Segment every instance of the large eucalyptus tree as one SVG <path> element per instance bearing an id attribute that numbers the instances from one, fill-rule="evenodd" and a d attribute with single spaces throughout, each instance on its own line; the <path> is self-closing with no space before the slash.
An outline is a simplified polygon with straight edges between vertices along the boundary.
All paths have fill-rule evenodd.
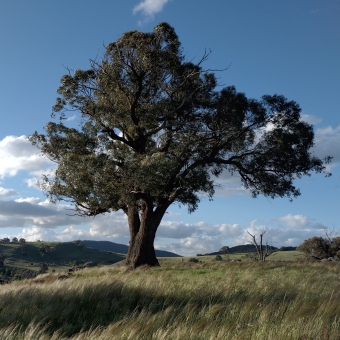
<path id="1" fill-rule="evenodd" d="M 264 95 L 261 100 L 249 99 L 233 87 L 227 87 L 217 91 L 216 75 L 201 68 L 207 54 L 197 64 L 185 60 L 178 38 L 173 28 L 166 23 L 161 23 L 150 33 L 135 31 L 126 32 L 115 42 L 109 44 L 102 59 L 91 61 L 89 70 L 77 70 L 62 77 L 52 117 L 60 119 L 46 124 L 45 134 L 34 133 L 30 138 L 31 142 L 39 147 L 42 153 L 58 165 L 54 176 L 44 175 L 40 184 L 52 201 L 72 200 L 78 215 L 91 216 L 121 209 L 127 216 L 131 239 L 126 264 L 133 268 L 145 264 L 153 266 L 158 265 L 153 245 L 157 229 L 168 207 L 175 202 L 187 206 L 190 213 L 197 208 L 202 192 L 212 197 L 214 193 L 214 179 L 224 171 L 237 174 L 245 186 L 255 196 L 262 194 L 269 197 L 298 196 L 301 192 L 293 185 L 294 178 L 314 172 L 325 172 L 325 164 L 329 159 L 321 160 L 310 153 L 314 138 L 313 127 L 300 119 L 300 109 L 297 103 L 278 95 Z M 82 122 L 80 129 L 67 127 L 63 121 L 68 110 L 81 112 Z"/>

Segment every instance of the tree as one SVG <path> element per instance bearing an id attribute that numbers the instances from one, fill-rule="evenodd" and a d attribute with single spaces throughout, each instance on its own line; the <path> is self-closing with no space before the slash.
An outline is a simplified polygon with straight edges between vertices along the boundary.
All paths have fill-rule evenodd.
<path id="1" fill-rule="evenodd" d="M 230 250 L 231 249 L 227 246 L 223 246 L 220 250 L 220 253 L 225 254 L 229 254 Z"/>
<path id="2" fill-rule="evenodd" d="M 19 242 L 17 237 L 13 237 L 12 239 L 12 243 L 18 243 Z"/>
<path id="3" fill-rule="evenodd" d="M 27 242 L 26 241 L 24 238 L 20 238 L 19 241 L 19 243 L 23 244 Z"/>
<path id="4" fill-rule="evenodd" d="M 255 246 L 257 254 L 257 257 L 253 257 L 254 260 L 262 262 L 265 262 L 266 258 L 272 254 L 273 253 L 272 249 L 268 249 L 268 245 L 267 243 L 264 249 L 263 244 L 263 236 L 266 232 L 264 229 L 260 235 L 260 244 L 257 243 L 255 235 L 252 235 L 248 230 L 247 232 L 251 237 L 251 243 Z"/>
<path id="5" fill-rule="evenodd" d="M 320 260 L 331 257 L 335 257 L 340 258 L 340 237 L 335 237 L 331 238 L 327 236 L 324 238 L 315 236 L 309 239 L 305 240 L 302 244 L 297 247 L 297 250 L 302 251 L 308 259 Z"/>
<path id="6" fill-rule="evenodd" d="M 44 273 L 48 272 L 48 267 L 47 263 L 43 262 L 42 261 L 39 265 L 39 269 L 38 273 L 40 274 L 44 274 Z"/>
<path id="7" fill-rule="evenodd" d="M 224 171 L 238 174 L 245 187 L 249 189 L 254 197 L 260 194 L 271 197 L 297 197 L 300 193 L 293 183 L 294 179 L 314 172 L 325 172 L 324 163 L 331 159 L 321 160 L 310 153 L 314 138 L 313 127 L 300 119 L 300 108 L 297 103 L 279 95 L 264 95 L 261 100 L 249 99 L 232 86 L 217 90 L 217 80 L 211 70 L 204 70 L 201 66 L 210 54 L 206 52 L 198 63 L 185 60 L 180 43 L 174 29 L 166 23 L 160 23 L 149 33 L 134 31 L 126 32 L 115 42 L 108 44 L 102 60 L 90 60 L 90 69 L 70 71 L 62 77 L 57 99 L 52 111 L 52 117 L 60 120 L 47 123 L 44 134 L 34 133 L 29 140 L 39 148 L 44 155 L 57 164 L 57 169 L 54 174 L 43 176 L 40 185 L 52 202 L 71 201 L 77 214 L 84 216 L 93 216 L 121 209 L 127 216 L 130 233 L 130 244 L 125 264 L 133 268 L 146 264 L 152 266 L 158 265 L 153 244 L 157 229 L 168 207 L 174 203 L 187 206 L 190 213 L 196 210 L 202 193 L 212 197 L 214 193 L 214 179 Z M 75 111 L 82 115 L 81 128 L 68 127 L 64 122 L 68 113 Z"/>

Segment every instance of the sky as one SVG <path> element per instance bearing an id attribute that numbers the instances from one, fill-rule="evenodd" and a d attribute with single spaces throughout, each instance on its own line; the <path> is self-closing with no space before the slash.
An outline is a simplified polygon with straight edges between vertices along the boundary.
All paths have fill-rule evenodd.
<path id="1" fill-rule="evenodd" d="M 205 51 L 212 51 L 204 65 L 205 69 L 226 70 L 216 73 L 220 84 L 231 85 L 251 98 L 259 99 L 266 94 L 280 94 L 299 103 L 302 109 L 302 119 L 314 125 L 315 145 L 312 151 L 318 157 L 333 156 L 333 160 L 327 169 L 333 173 L 329 178 L 316 174 L 296 180 L 295 185 L 301 189 L 301 196 L 290 202 L 288 198 L 271 199 L 261 196 L 255 199 L 241 185 L 238 176 L 221 175 L 213 202 L 203 197 L 196 212 L 188 214 L 186 207 L 170 206 L 157 232 L 155 243 L 156 248 L 175 252 L 182 255 L 192 255 L 216 251 L 222 247 L 250 243 L 249 232 L 257 236 L 265 230 L 265 242 L 274 246 L 297 246 L 312 235 L 324 236 L 324 228 L 338 232 L 340 225 L 340 48 L 340 4 L 338 0 L 287 0 L 283 1 L 261 0 L 211 0 L 100 0 L 44 1 L 11 0 L 0 3 L 0 237 L 23 237 L 27 240 L 71 241 L 77 239 L 107 240 L 118 243 L 129 244 L 128 221 L 121 211 L 89 218 L 74 216 L 68 205 L 50 203 L 36 185 L 38 178 L 56 168 L 26 140 L 35 131 L 42 132 L 46 123 L 52 120 L 51 115 L 61 77 L 70 69 L 89 69 L 89 60 L 101 56 L 105 45 L 116 40 L 126 31 L 135 30 L 149 32 L 159 23 L 165 21 L 175 28 L 187 60 L 199 61 Z"/>

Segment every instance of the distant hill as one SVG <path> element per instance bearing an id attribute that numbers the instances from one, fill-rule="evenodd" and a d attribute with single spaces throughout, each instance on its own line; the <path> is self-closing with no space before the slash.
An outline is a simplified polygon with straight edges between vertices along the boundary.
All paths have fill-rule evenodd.
<path id="1" fill-rule="evenodd" d="M 229 248 L 229 254 L 242 253 L 256 252 L 256 247 L 252 244 L 248 244 L 246 245 L 240 245 L 232 247 Z M 206 254 L 203 255 L 219 255 L 223 254 L 222 252 L 218 251 L 212 253 Z M 271 250 L 277 250 L 278 248 L 272 246 L 268 246 L 268 249 Z"/>
<path id="2" fill-rule="evenodd" d="M 232 247 L 229 248 L 229 254 L 242 253 L 256 252 L 256 247 L 252 244 L 248 244 L 246 245 L 240 245 Z M 289 251 L 296 250 L 296 247 L 288 246 L 283 248 L 284 251 Z M 206 255 L 219 255 L 224 254 L 219 251 L 211 253 L 207 254 L 203 254 Z M 272 251 L 279 250 L 279 248 L 272 246 L 268 246 L 268 250 L 274 250 Z M 263 245 L 263 249 L 265 249 L 266 245 Z"/>
<path id="3" fill-rule="evenodd" d="M 128 250 L 128 246 L 123 244 L 118 244 L 113 242 L 107 241 L 98 241 L 86 240 L 82 240 L 83 246 L 91 248 L 106 251 L 123 254 L 127 254 Z M 159 257 L 180 257 L 182 256 L 171 252 L 159 250 L 156 250 L 156 256 Z"/>
<path id="4" fill-rule="evenodd" d="M 0 258 L 4 259 L 3 263 L 0 263 L 0 281 L 10 279 L 17 275 L 22 278 L 35 277 L 40 269 L 40 264 L 43 262 L 47 264 L 50 271 L 53 269 L 57 271 L 61 271 L 73 266 L 75 263 L 82 264 L 92 261 L 98 264 L 107 265 L 115 263 L 124 259 L 124 255 L 88 248 L 84 246 L 79 246 L 73 242 L 27 242 L 24 246 L 24 252 L 22 244 L 14 243 L 0 244 Z"/>

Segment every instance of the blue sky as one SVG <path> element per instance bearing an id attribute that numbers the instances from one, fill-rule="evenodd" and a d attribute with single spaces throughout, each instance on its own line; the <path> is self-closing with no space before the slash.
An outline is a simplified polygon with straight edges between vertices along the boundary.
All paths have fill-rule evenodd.
<path id="1" fill-rule="evenodd" d="M 104 46 L 120 37 L 127 30 L 151 31 L 159 22 L 165 21 L 174 27 L 180 39 L 186 58 L 198 61 L 206 49 L 212 52 L 204 68 L 228 70 L 218 73 L 220 83 L 234 86 L 249 97 L 259 98 L 265 94 L 281 94 L 299 103 L 302 108 L 302 118 L 315 126 L 315 154 L 320 157 L 330 155 L 334 157 L 330 169 L 333 175 L 330 179 L 317 174 L 296 181 L 303 195 L 291 202 L 287 199 L 252 198 L 241 186 L 238 178 L 223 174 L 219 181 L 220 186 L 213 201 L 203 198 L 196 213 L 189 215 L 185 207 L 171 206 L 160 227 L 155 242 L 157 247 L 187 255 L 218 250 L 221 246 L 243 244 L 250 240 L 247 230 L 257 235 L 267 229 L 266 240 L 276 246 L 300 244 L 303 240 L 315 235 L 323 235 L 323 228 L 338 229 L 340 218 L 339 200 L 340 196 L 340 94 L 340 4 L 338 0 L 301 0 L 297 1 L 247 0 L 234 1 L 222 0 L 139 0 L 117 1 L 99 0 L 95 2 L 81 0 L 49 2 L 42 0 L 13 0 L 0 2 L 0 118 L 0 237 L 24 237 L 28 240 L 42 239 L 67 241 L 77 239 L 107 240 L 128 244 L 127 221 L 121 212 L 86 219 L 72 216 L 66 206 L 51 204 L 35 185 L 37 179 L 53 167 L 25 139 L 36 130 L 42 132 L 44 126 L 49 120 L 61 76 L 66 73 L 66 69 L 88 68 L 90 59 L 101 55 Z"/>

